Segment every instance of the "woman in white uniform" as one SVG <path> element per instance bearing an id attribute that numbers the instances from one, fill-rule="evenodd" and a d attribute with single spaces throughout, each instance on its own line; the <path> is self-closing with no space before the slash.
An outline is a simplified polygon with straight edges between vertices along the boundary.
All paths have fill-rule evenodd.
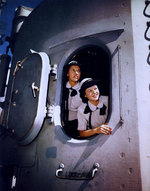
<path id="1" fill-rule="evenodd" d="M 105 123 L 107 118 L 108 112 L 108 96 L 104 96 L 100 95 L 100 92 L 98 86 L 98 82 L 97 80 L 87 79 L 82 85 L 80 91 L 80 95 L 84 103 L 78 108 L 78 128 L 80 136 L 81 137 L 89 137 L 96 134 L 100 134 L 102 133 L 106 135 L 112 134 L 111 133 L 112 129 Z"/>
<path id="2" fill-rule="evenodd" d="M 79 82 L 81 75 L 81 67 L 80 63 L 74 60 L 67 64 L 65 68 L 67 75 L 68 80 L 64 89 L 64 124 L 64 128 L 68 135 L 69 135 L 72 137 L 76 137 L 78 136 L 77 125 L 78 127 L 77 115 L 77 111 L 82 102 L 79 91 L 80 87 L 80 82 Z"/>

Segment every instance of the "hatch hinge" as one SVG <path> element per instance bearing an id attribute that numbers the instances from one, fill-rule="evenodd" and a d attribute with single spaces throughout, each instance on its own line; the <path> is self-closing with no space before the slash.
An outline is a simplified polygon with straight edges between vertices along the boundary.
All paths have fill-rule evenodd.
<path id="1" fill-rule="evenodd" d="M 47 107 L 47 112 L 46 116 L 49 118 L 49 122 L 52 123 L 54 122 L 54 110 L 55 106 L 54 105 L 50 105 L 48 106 Z"/>
<path id="2" fill-rule="evenodd" d="M 55 64 L 51 66 L 51 70 L 50 73 L 52 77 L 53 75 L 53 81 L 57 80 L 57 64 Z"/>
<path id="3" fill-rule="evenodd" d="M 17 71 L 18 71 L 18 70 L 23 68 L 21 60 L 20 62 L 19 60 L 16 64 L 16 66 L 13 73 L 13 76 L 15 76 Z"/>

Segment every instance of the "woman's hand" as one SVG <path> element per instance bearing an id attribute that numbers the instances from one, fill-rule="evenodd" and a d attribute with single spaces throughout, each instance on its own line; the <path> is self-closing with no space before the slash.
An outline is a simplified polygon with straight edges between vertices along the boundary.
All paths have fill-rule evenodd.
<path id="1" fill-rule="evenodd" d="M 97 133 L 100 134 L 101 134 L 101 133 L 106 135 L 110 135 L 112 131 L 111 127 L 108 126 L 108 123 L 106 123 L 102 125 L 97 128 Z"/>

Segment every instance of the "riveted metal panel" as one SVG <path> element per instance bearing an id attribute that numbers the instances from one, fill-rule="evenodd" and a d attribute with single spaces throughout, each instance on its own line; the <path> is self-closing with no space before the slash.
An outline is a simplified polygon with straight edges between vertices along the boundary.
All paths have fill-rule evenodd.
<path id="1" fill-rule="evenodd" d="M 44 121 L 44 125 L 37 139 L 37 148 L 36 152 L 37 156 L 37 160 L 32 168 L 21 169 L 18 175 L 18 183 L 15 190 L 26 190 L 30 191 L 35 190 L 39 191 L 58 190 L 65 190 L 106 191 L 118 191 L 122 190 L 133 191 L 141 191 L 139 157 L 137 121 L 136 95 L 134 67 L 132 28 L 131 15 L 131 1 L 127 0 L 121 0 L 103 1 L 95 0 L 91 1 L 87 0 L 62 2 L 58 1 L 45 0 L 40 7 L 33 11 L 23 25 L 18 36 L 14 52 L 14 61 L 19 57 L 23 56 L 28 52 L 31 47 L 37 50 L 45 51 L 50 55 L 52 65 L 58 64 L 58 80 L 51 84 L 48 93 L 53 99 L 48 99 L 56 104 L 55 111 L 55 124 L 51 123 L 48 119 Z M 65 134 L 62 128 L 60 118 L 62 90 L 62 73 L 63 67 L 69 57 L 76 48 L 82 46 L 83 38 L 89 40 L 92 36 L 96 41 L 100 40 L 107 46 L 111 53 L 112 57 L 112 114 L 109 121 L 113 131 L 111 136 L 100 135 L 82 140 L 72 139 Z M 93 164 L 98 162 L 101 165 L 93 180 L 73 180 L 63 179 L 56 177 L 56 172 L 59 168 L 60 163 L 64 163 L 64 170 L 62 174 L 74 173 L 74 175 L 91 172 Z M 116 38 L 109 38 L 104 34 L 107 32 L 123 29 L 125 30 Z M 25 49 L 19 51 L 23 44 Z M 29 39 L 28 44 L 24 43 Z M 123 119 L 119 125 L 120 119 Z M 115 35 L 110 37 L 116 37 Z M 27 177 L 27 171 L 29 172 Z"/>

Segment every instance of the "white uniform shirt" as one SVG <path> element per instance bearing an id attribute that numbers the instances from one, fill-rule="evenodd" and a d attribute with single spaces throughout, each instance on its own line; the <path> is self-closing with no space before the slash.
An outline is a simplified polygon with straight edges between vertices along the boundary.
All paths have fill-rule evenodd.
<path id="1" fill-rule="evenodd" d="M 100 96 L 100 101 L 98 105 L 96 106 L 89 102 L 88 103 L 88 105 L 91 111 L 92 111 L 91 120 L 91 124 L 92 128 L 96 128 L 105 123 L 106 119 L 107 119 L 108 111 L 108 96 Z M 90 112 L 85 114 L 84 112 L 87 105 L 87 104 L 83 103 L 78 109 L 78 115 L 77 113 L 78 121 L 78 130 L 88 130 L 89 128 L 89 120 Z M 100 115 L 99 112 L 100 114 L 100 109 L 103 108 L 103 103 L 106 107 L 106 111 L 104 115 Z"/>
<path id="2" fill-rule="evenodd" d="M 80 97 L 79 91 L 80 87 L 80 83 L 79 83 L 73 87 L 71 88 L 73 89 L 77 91 L 77 95 L 71 97 L 71 93 L 72 91 L 73 90 L 69 89 L 68 106 L 69 114 L 69 120 L 68 118 L 69 122 L 71 120 L 77 119 L 77 111 L 79 106 L 81 105 L 82 101 Z M 66 87 L 66 88 L 70 88 L 72 87 L 71 86 L 69 82 L 67 82 Z"/>

